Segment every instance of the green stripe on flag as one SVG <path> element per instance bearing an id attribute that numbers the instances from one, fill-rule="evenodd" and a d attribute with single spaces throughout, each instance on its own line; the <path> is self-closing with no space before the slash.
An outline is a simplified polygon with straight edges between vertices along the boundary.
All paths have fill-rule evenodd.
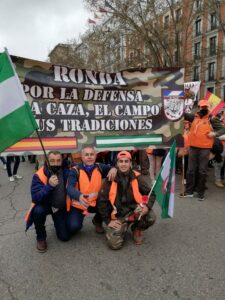
<path id="1" fill-rule="evenodd" d="M 100 137 L 96 137 L 96 146 L 100 148 L 103 147 L 119 147 L 128 146 L 149 145 L 162 144 L 162 135 L 148 135 L 144 136 L 114 136 Z"/>
<path id="2" fill-rule="evenodd" d="M 0 54 L 0 83 L 4 81 L 13 76 L 14 76 L 14 71 L 9 61 L 6 53 L 5 52 Z"/>

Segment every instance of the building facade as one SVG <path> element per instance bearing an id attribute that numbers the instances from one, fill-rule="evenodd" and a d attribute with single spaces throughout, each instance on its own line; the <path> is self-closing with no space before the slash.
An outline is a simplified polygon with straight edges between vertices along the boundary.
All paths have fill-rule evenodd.
<path id="1" fill-rule="evenodd" d="M 64 51 L 59 47 L 56 46 L 49 56 L 52 62 L 56 51 L 60 51 L 60 55 L 68 55 L 67 52 L 73 53 L 74 59 L 73 65 L 80 67 L 86 68 L 111 72 L 121 70 L 126 68 L 154 66 L 166 66 L 171 67 L 180 66 L 185 68 L 185 82 L 194 81 L 201 81 L 201 85 L 199 98 L 203 98 L 208 90 L 225 100 L 225 1 L 211 0 L 182 0 L 180 1 L 174 1 L 173 7 L 165 10 L 158 15 L 155 20 L 150 18 L 150 22 L 145 24 L 148 28 L 149 34 L 148 39 L 144 40 L 140 34 L 131 30 L 121 30 L 119 23 L 110 18 L 93 30 L 84 35 L 80 44 L 75 47 L 71 52 L 66 45 Z M 153 50 L 158 59 L 153 55 Z"/>

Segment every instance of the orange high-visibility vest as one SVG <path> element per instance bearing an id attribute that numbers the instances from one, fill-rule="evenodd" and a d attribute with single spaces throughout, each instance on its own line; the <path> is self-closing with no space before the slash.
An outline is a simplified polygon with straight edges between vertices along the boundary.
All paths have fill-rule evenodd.
<path id="1" fill-rule="evenodd" d="M 113 181 L 112 182 L 109 193 L 109 200 L 113 208 L 113 211 L 111 215 L 111 219 L 116 219 L 115 215 L 117 211 L 116 212 L 116 208 L 114 205 L 116 197 L 118 185 L 117 182 Z M 144 201 L 142 201 L 142 196 L 139 190 L 138 181 L 136 178 L 131 181 L 131 185 L 135 201 L 139 204 L 140 204 Z M 138 172 L 133 170 L 133 171 L 137 177 L 138 176 L 141 174 Z"/>
<path id="2" fill-rule="evenodd" d="M 76 189 L 80 189 L 78 190 L 83 194 L 88 196 L 87 200 L 90 202 L 90 206 L 95 207 L 96 205 L 96 201 L 98 197 L 98 194 L 101 188 L 102 182 L 102 175 L 99 169 L 97 167 L 93 170 L 90 181 L 89 178 L 85 171 L 81 169 L 79 171 L 79 178 L 77 183 L 76 184 Z M 68 196 L 67 197 L 67 211 L 71 210 L 70 209 L 70 205 L 76 208 L 83 210 L 85 210 L 85 209 L 78 200 L 72 199 Z M 76 168 L 77 167 L 73 168 L 76 169 Z"/>
<path id="3" fill-rule="evenodd" d="M 35 174 L 39 177 L 40 181 L 45 185 L 47 184 L 48 178 L 44 173 L 44 166 L 42 166 Z"/>
<path id="4" fill-rule="evenodd" d="M 44 173 L 44 166 L 42 166 L 35 174 L 39 177 L 40 181 L 45 185 L 47 184 L 48 178 Z M 30 216 L 32 210 L 35 206 L 36 204 L 33 202 L 32 202 L 30 207 L 25 217 L 25 222 L 27 222 Z"/>
<path id="5" fill-rule="evenodd" d="M 208 115 L 207 115 L 202 118 L 199 117 L 197 113 L 195 117 L 195 118 L 191 125 L 190 132 L 188 137 L 189 145 L 194 147 L 201 148 L 206 148 L 211 149 L 213 144 L 213 139 L 209 138 L 208 138 L 207 134 L 212 131 L 213 131 L 213 129 L 208 118 Z"/>

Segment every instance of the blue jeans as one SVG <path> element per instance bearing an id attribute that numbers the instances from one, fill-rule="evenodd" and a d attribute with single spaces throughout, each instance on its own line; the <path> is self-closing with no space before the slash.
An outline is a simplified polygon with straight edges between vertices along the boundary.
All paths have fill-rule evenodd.
<path id="1" fill-rule="evenodd" d="M 56 211 L 58 212 L 53 213 L 51 207 L 45 204 L 46 205 L 36 205 L 32 212 L 32 217 L 34 222 L 37 238 L 37 240 L 46 240 L 47 234 L 45 228 L 45 224 L 47 215 L 51 214 L 58 239 L 62 241 L 68 241 L 71 237 L 71 235 L 76 233 L 76 232 L 80 231 L 83 225 L 83 220 L 86 215 L 83 215 L 83 211 L 72 207 L 68 213 L 65 209 Z M 93 219 L 93 223 L 96 224 L 96 223 L 101 224 L 102 220 L 99 214 L 97 212 Z M 96 212 L 96 208 L 91 207 L 88 211 L 92 213 Z"/>
<path id="2" fill-rule="evenodd" d="M 71 233 L 75 233 L 78 231 L 80 231 L 83 225 L 83 222 L 85 215 L 83 215 L 83 211 L 79 209 L 72 207 L 71 207 L 67 217 L 67 221 L 68 227 Z M 88 210 L 89 213 L 95 213 L 95 215 L 92 221 L 96 226 L 96 224 L 101 225 L 102 223 L 102 219 L 99 213 L 98 212 L 96 207 L 89 207 Z"/>
<path id="3" fill-rule="evenodd" d="M 57 237 L 62 241 L 68 241 L 70 238 L 70 233 L 69 229 L 67 225 L 67 214 L 66 210 L 58 210 L 57 212 L 53 213 L 51 207 L 48 205 L 36 205 L 33 210 L 32 213 L 32 217 L 34 222 L 37 238 L 37 240 L 46 240 L 47 234 L 46 235 L 45 224 L 47 215 L 51 214 L 56 232 Z"/>

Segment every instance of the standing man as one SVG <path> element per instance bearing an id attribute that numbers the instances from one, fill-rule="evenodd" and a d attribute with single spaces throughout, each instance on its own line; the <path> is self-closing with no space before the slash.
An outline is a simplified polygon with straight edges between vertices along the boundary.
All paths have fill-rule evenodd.
<path id="1" fill-rule="evenodd" d="M 213 145 L 214 137 L 223 134 L 224 130 L 222 124 L 218 124 L 214 122 L 210 118 L 209 109 L 209 105 L 207 100 L 200 100 L 198 104 L 199 110 L 195 115 L 191 114 L 185 114 L 185 119 L 192 122 L 188 138 L 189 146 L 189 154 L 188 167 L 186 181 L 186 191 L 184 194 L 180 194 L 181 197 L 193 197 L 194 190 L 197 192 L 197 196 L 199 201 L 203 201 L 205 198 L 205 188 L 207 176 L 208 163 L 210 151 Z M 213 132 L 215 128 L 216 132 Z"/>
<path id="2" fill-rule="evenodd" d="M 143 180 L 141 174 L 131 169 L 131 156 L 129 152 L 125 151 L 120 151 L 117 156 L 117 163 L 118 171 L 114 181 L 111 182 L 105 181 L 102 187 L 97 205 L 102 218 L 106 226 L 106 236 L 109 247 L 114 250 L 118 250 L 123 246 L 125 235 L 131 222 L 132 224 L 131 229 L 133 233 L 133 237 L 136 244 L 139 245 L 143 242 L 143 231 L 154 224 L 156 219 L 155 213 L 152 209 L 155 199 L 154 193 L 151 194 L 150 200 L 144 201 L 143 195 L 148 195 L 150 190 L 148 185 Z"/>
<path id="3" fill-rule="evenodd" d="M 96 163 L 96 158 L 97 154 L 93 146 L 84 146 L 81 152 L 81 157 L 82 163 L 76 166 L 72 167 L 69 174 L 68 181 L 67 191 L 68 195 L 67 200 L 67 209 L 69 212 L 68 216 L 70 224 L 73 224 L 73 233 L 81 230 L 83 223 L 84 216 L 88 213 L 96 213 L 92 221 L 95 227 L 97 233 L 103 233 L 104 231 L 102 225 L 102 219 L 96 207 L 96 202 L 98 198 L 98 194 L 101 188 L 102 183 L 102 179 L 107 177 L 109 181 L 114 178 L 116 174 L 117 170 L 109 165 L 101 164 Z"/>
<path id="4" fill-rule="evenodd" d="M 34 221 L 37 239 L 37 250 L 44 253 L 47 249 L 46 234 L 45 224 L 47 215 L 51 214 L 58 239 L 65 241 L 69 240 L 71 233 L 71 229 L 67 219 L 66 204 L 66 183 L 68 175 L 68 171 L 67 167 L 63 167 L 63 159 L 61 153 L 57 151 L 49 151 L 48 158 L 51 169 L 50 171 L 46 163 L 34 174 L 32 181 L 31 188 L 32 204 L 31 209 L 28 213 L 25 219 L 27 222 L 27 230 Z"/>

